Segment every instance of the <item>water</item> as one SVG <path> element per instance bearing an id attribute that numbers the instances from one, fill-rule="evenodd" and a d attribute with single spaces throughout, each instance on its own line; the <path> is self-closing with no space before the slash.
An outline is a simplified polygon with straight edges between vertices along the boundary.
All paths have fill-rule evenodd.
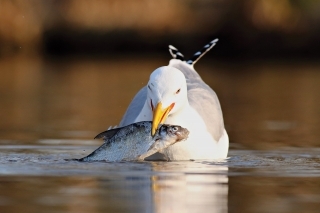
<path id="1" fill-rule="evenodd" d="M 104 130 L 110 125 L 117 125 L 131 99 L 138 89 L 147 82 L 150 71 L 157 67 L 167 63 L 167 59 L 143 58 L 123 59 L 47 61 L 36 58 L 12 58 L 0 61 L 1 74 L 0 87 L 0 212 L 198 212 L 317 212 L 320 208 L 320 169 L 319 125 L 318 117 L 320 106 L 318 91 L 320 86 L 319 70 L 320 65 L 316 63 L 268 63 L 264 62 L 242 63 L 224 63 L 204 61 L 196 67 L 204 78 L 217 92 L 222 104 L 227 129 L 232 142 L 229 158 L 221 162 L 203 161 L 121 163 L 81 163 L 64 159 L 79 158 L 88 154 L 100 145 L 101 141 L 91 139 L 98 133 Z"/>

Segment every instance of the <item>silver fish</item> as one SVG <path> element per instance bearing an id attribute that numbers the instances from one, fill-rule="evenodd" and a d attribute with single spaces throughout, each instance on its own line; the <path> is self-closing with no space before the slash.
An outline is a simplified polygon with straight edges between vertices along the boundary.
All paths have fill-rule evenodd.
<path id="1" fill-rule="evenodd" d="M 86 157 L 79 159 L 79 161 L 89 162 L 92 161 L 126 161 L 143 160 L 147 157 L 166 148 L 171 145 L 184 139 L 188 138 L 189 131 L 181 126 L 171 125 L 167 125 L 165 124 L 158 128 L 156 133 L 152 138 L 151 134 L 151 130 L 152 122 L 148 121 L 144 121 L 142 122 L 134 123 L 124 127 L 109 130 L 99 134 L 94 138 L 102 138 L 106 142 L 93 152 Z"/>

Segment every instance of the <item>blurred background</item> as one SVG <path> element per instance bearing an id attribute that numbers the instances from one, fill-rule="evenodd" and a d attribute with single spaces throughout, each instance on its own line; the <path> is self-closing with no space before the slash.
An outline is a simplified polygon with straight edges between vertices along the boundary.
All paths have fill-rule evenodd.
<path id="1" fill-rule="evenodd" d="M 97 0 L 86 1 L 82 0 L 0 0 L 0 135 L 1 143 L 34 143 L 43 138 L 91 138 L 111 125 L 118 124 L 129 103 L 138 90 L 147 83 L 150 73 L 156 68 L 167 64 L 171 57 L 168 52 L 168 44 L 176 46 L 187 58 L 193 54 L 214 38 L 220 38 L 217 46 L 198 62 L 195 67 L 202 77 L 218 93 L 224 114 L 226 128 L 229 134 L 232 148 L 241 148 L 266 149 L 287 146 L 319 146 L 320 84 L 320 0 L 164 0 L 160 1 L 140 0 L 133 1 Z"/>

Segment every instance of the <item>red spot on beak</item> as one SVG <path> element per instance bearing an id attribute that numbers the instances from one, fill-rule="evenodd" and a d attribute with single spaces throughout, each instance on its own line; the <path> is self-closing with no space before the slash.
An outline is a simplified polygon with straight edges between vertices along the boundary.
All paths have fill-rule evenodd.
<path id="1" fill-rule="evenodd" d="M 162 124 L 162 121 L 163 123 L 165 119 L 164 118 L 168 116 L 169 113 L 173 108 L 175 104 L 176 103 L 172 103 L 166 110 L 164 114 L 162 116 L 160 120 Z"/>

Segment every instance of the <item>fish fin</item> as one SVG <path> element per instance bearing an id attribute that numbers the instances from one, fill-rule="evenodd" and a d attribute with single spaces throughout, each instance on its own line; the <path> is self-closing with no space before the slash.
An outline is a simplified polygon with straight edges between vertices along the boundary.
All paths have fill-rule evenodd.
<path id="1" fill-rule="evenodd" d="M 149 148 L 147 151 L 147 152 L 155 148 L 156 148 L 156 146 L 157 142 L 154 142 Z"/>
<path id="2" fill-rule="evenodd" d="M 102 138 L 105 139 L 109 139 L 113 137 L 120 129 L 121 128 L 117 128 L 115 129 L 111 129 L 100 133 L 96 136 L 95 137 L 94 139 L 98 139 Z"/>
<path id="3" fill-rule="evenodd" d="M 158 139 L 159 140 L 158 138 L 149 148 L 145 153 L 141 153 L 143 154 L 137 156 L 136 159 L 138 161 L 142 161 L 146 158 L 152 155 L 158 151 L 160 149 L 156 147 L 158 143 Z"/>
<path id="4" fill-rule="evenodd" d="M 150 156 L 148 152 L 147 152 L 145 153 L 144 153 L 140 155 L 137 156 L 135 160 L 136 161 L 144 161 L 145 158 L 149 156 Z"/>
<path id="5" fill-rule="evenodd" d="M 215 46 L 218 41 L 218 39 L 215 39 L 210 42 L 210 43 L 205 45 L 201 50 L 197 52 L 188 60 L 185 62 L 191 65 L 193 65 L 203 56 L 210 50 Z"/>
<path id="6" fill-rule="evenodd" d="M 174 59 L 178 59 L 182 61 L 184 61 L 184 56 L 178 49 L 171 45 L 169 45 L 169 51 L 171 55 Z"/>

